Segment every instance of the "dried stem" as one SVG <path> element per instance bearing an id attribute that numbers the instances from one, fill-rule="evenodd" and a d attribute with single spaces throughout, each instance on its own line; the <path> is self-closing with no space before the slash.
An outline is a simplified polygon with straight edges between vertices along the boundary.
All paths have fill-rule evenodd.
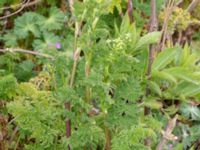
<path id="1" fill-rule="evenodd" d="M 0 10 L 5 10 L 13 8 L 21 7 L 23 4 L 25 9 L 26 6 L 27 7 L 38 4 L 38 3 L 42 2 L 42 0 L 38 0 L 32 1 L 28 3 L 27 4 L 26 0 L 24 0 L 24 1 L 18 4 L 10 6 L 8 6 L 0 8 Z"/>
<path id="2" fill-rule="evenodd" d="M 15 5 L 9 6 L 4 7 L 0 8 L 0 10 L 7 10 L 7 9 L 20 7 L 27 2 L 25 1 L 27 0 L 25 0 L 20 3 Z"/>
<path id="3" fill-rule="evenodd" d="M 161 51 L 164 47 L 166 39 L 167 33 L 167 29 L 169 20 L 174 8 L 175 3 L 174 0 L 169 0 L 169 1 L 165 10 L 165 17 L 161 32 L 162 32 L 162 35 L 160 41 L 160 46 L 159 51 Z"/>
<path id="4" fill-rule="evenodd" d="M 14 12 L 5 16 L 0 17 L 0 21 L 1 20 L 8 18 L 17 14 L 22 11 L 25 7 L 25 5 L 29 3 L 30 0 L 27 0 L 27 2 L 21 6 L 21 8 Z"/>
<path id="5" fill-rule="evenodd" d="M 104 150 L 111 150 L 111 135 L 109 130 L 106 126 L 105 130 L 106 140 L 106 142 Z"/>
<path id="6" fill-rule="evenodd" d="M 151 0 L 151 12 L 150 25 L 149 32 L 152 32 L 157 30 L 158 26 L 156 11 L 156 0 Z M 149 56 L 148 63 L 147 74 L 147 78 L 149 79 L 151 75 L 151 67 L 154 57 L 154 47 L 155 46 L 151 45 L 149 47 Z M 146 93 L 146 95 L 149 95 L 150 94 L 150 90 L 147 86 Z M 149 114 L 149 111 L 151 111 L 147 108 L 145 108 L 145 115 Z"/>
<path id="7" fill-rule="evenodd" d="M 42 0 L 37 0 L 24 4 L 25 6 L 23 7 L 29 7 L 35 5 L 36 5 L 42 2 Z"/>
<path id="8" fill-rule="evenodd" d="M 149 32 L 157 31 L 158 25 L 156 10 L 156 0 L 151 0 L 151 14 L 150 23 Z M 147 78 L 149 81 L 151 74 L 151 68 L 154 57 L 154 51 L 155 47 L 154 45 L 150 45 L 149 48 L 149 54 L 148 63 L 147 74 Z M 151 144 L 151 140 L 150 138 L 146 138 L 145 140 L 145 144 L 146 146 L 150 146 Z M 150 108 L 146 107 L 144 109 L 144 115 L 146 115 L 150 114 Z M 146 95 L 147 97 L 150 93 L 150 89 L 148 85 L 147 84 L 146 91 Z"/>
<path id="9" fill-rule="evenodd" d="M 188 12 L 190 13 L 195 9 L 198 4 L 199 4 L 200 0 L 193 0 L 190 4 L 188 8 L 187 9 Z"/>
<path id="10" fill-rule="evenodd" d="M 133 21 L 133 7 L 132 0 L 128 0 L 127 7 L 127 12 L 129 16 L 130 22 L 131 23 L 133 23 L 134 19 Z"/>
<path id="11" fill-rule="evenodd" d="M 53 59 L 53 57 L 47 54 L 42 53 L 34 51 L 21 49 L 5 48 L 7 49 L 0 49 L 0 52 L 6 53 L 4 52 L 9 52 L 14 53 L 12 52 L 25 53 L 35 55 L 44 57 L 48 58 Z"/>
<path id="12" fill-rule="evenodd" d="M 175 117 L 173 119 L 169 120 L 167 127 L 164 133 L 163 132 L 163 136 L 161 140 L 157 146 L 156 150 L 162 150 L 164 146 L 168 140 L 173 140 L 171 141 L 177 140 L 177 137 L 172 134 L 172 132 L 174 129 L 176 125 L 176 122 L 178 118 L 178 115 L 175 115 Z"/>

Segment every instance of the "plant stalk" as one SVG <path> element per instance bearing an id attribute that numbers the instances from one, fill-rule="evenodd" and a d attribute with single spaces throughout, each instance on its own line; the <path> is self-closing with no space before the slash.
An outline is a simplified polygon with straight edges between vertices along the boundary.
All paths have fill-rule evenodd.
<path id="1" fill-rule="evenodd" d="M 149 32 L 157 31 L 158 25 L 157 17 L 156 12 L 156 0 L 151 0 L 151 12 L 150 25 Z M 149 48 L 149 55 L 148 62 L 147 75 L 147 79 L 148 81 L 151 77 L 151 69 L 154 58 L 154 55 L 155 45 L 150 45 Z M 144 109 L 144 115 L 149 115 L 151 111 L 150 108 L 146 107 Z M 151 140 L 150 138 L 146 138 L 145 140 L 145 144 L 146 146 L 150 146 L 151 144 Z M 146 91 L 146 95 L 147 97 L 150 93 L 151 92 L 149 87 L 147 83 Z"/>
<path id="2" fill-rule="evenodd" d="M 106 142 L 105 149 L 103 150 L 111 150 L 111 137 L 109 129 L 106 127 L 105 128 Z"/>
<path id="3" fill-rule="evenodd" d="M 132 0 L 128 0 L 127 7 L 127 12 L 129 16 L 130 22 L 131 23 L 133 23 L 134 19 L 133 18 L 133 7 Z"/>

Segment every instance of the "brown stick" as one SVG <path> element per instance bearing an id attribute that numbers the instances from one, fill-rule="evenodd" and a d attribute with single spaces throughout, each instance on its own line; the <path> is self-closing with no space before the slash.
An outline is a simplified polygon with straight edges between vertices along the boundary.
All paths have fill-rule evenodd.
<path id="1" fill-rule="evenodd" d="M 150 23 L 149 32 L 157 31 L 158 25 L 156 10 L 156 0 L 151 0 L 151 14 Z M 149 47 L 149 54 L 148 63 L 147 74 L 147 78 L 149 79 L 151 75 L 151 67 L 154 57 L 154 47 L 155 46 L 151 45 Z M 145 108 L 145 115 L 148 115 L 150 110 L 147 108 Z M 150 93 L 150 91 L 148 87 L 147 87 L 146 91 L 146 95 L 149 95 Z"/>
<path id="2" fill-rule="evenodd" d="M 5 52 L 9 52 L 13 53 L 11 52 L 25 53 L 35 55 L 44 57 L 53 59 L 53 57 L 47 54 L 42 53 L 34 51 L 21 49 L 6 48 L 4 49 L 0 49 L 0 52 L 7 53 Z"/>
<path id="3" fill-rule="evenodd" d="M 156 0 L 151 0 L 151 14 L 150 23 L 149 32 L 157 31 L 158 25 L 156 10 Z M 151 68 L 154 57 L 154 49 L 155 49 L 154 45 L 150 45 L 149 48 L 149 54 L 148 63 L 147 74 L 147 78 L 149 81 L 151 74 Z M 145 144 L 146 146 L 150 146 L 151 144 L 151 140 L 150 138 L 146 138 L 145 140 Z M 146 115 L 150 114 L 150 108 L 146 107 L 144 109 L 144 115 Z M 150 89 L 148 85 L 147 84 L 146 91 L 146 95 L 147 97 L 150 93 Z"/>
<path id="4" fill-rule="evenodd" d="M 5 16 L 0 17 L 0 21 L 1 20 L 8 18 L 17 14 L 22 11 L 25 7 L 26 4 L 29 3 L 30 0 L 28 0 L 25 4 L 21 6 L 21 8 L 14 12 Z"/>
<path id="5" fill-rule="evenodd" d="M 175 8 L 174 5 L 175 5 L 174 0 L 169 0 L 169 1 L 165 10 L 165 17 L 161 32 L 162 32 L 162 35 L 160 40 L 160 44 L 159 51 L 161 51 L 164 47 L 166 39 L 167 33 L 167 29 L 169 20 L 174 8 Z"/>
<path id="6" fill-rule="evenodd" d="M 111 150 L 111 137 L 109 129 L 106 127 L 105 128 L 106 141 L 105 148 L 104 150 Z"/>
<path id="7" fill-rule="evenodd" d="M 177 140 L 177 137 L 172 134 L 172 132 L 174 129 L 176 125 L 176 122 L 178 118 L 178 115 L 175 115 L 175 117 L 173 119 L 169 120 L 167 127 L 164 133 L 163 132 L 163 136 L 161 140 L 157 146 L 156 150 L 162 150 L 164 145 L 166 144 L 167 140 Z"/>
<path id="8" fill-rule="evenodd" d="M 127 12 L 129 16 L 130 22 L 131 23 L 133 23 L 134 19 L 133 21 L 133 7 L 132 0 L 128 0 L 127 7 Z"/>
<path id="9" fill-rule="evenodd" d="M 197 5 L 198 7 L 198 5 L 200 1 L 200 0 L 193 0 L 187 9 L 187 10 L 190 14 L 196 7 Z"/>

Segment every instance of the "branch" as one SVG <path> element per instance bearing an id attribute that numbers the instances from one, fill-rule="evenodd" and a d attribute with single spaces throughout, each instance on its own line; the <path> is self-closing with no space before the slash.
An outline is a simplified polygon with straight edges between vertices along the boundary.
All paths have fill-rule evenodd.
<path id="1" fill-rule="evenodd" d="M 200 1 L 200 0 L 193 0 L 187 9 L 188 12 L 191 13 L 199 3 Z"/>
<path id="2" fill-rule="evenodd" d="M 130 23 L 133 23 L 133 7 L 132 0 L 128 0 L 127 7 L 127 12 L 129 16 Z"/>
<path id="3" fill-rule="evenodd" d="M 167 127 L 165 131 L 164 133 L 163 131 L 163 136 L 161 140 L 157 146 L 156 150 L 162 150 L 164 145 L 165 145 L 168 140 L 173 140 L 171 141 L 177 140 L 177 137 L 172 134 L 172 132 L 174 129 L 176 125 L 176 122 L 178 118 L 178 115 L 175 115 L 175 117 L 173 119 L 169 120 Z"/>
<path id="4" fill-rule="evenodd" d="M 150 25 L 149 32 L 157 31 L 158 25 L 157 17 L 156 10 L 156 0 L 151 0 L 151 12 Z"/>
<path id="5" fill-rule="evenodd" d="M 151 0 L 151 12 L 150 23 L 149 32 L 152 32 L 157 30 L 158 26 L 157 16 L 156 11 L 156 0 Z M 155 47 L 154 45 L 150 45 L 149 48 L 148 64 L 147 73 L 147 80 L 149 80 L 151 75 L 151 70 L 154 57 L 154 51 Z M 149 107 L 144 107 L 144 115 L 149 115 L 151 111 Z M 145 144 L 146 146 L 150 146 L 151 144 L 151 140 L 149 137 L 145 139 Z M 149 85 L 147 85 L 146 90 L 146 95 L 147 97 L 150 93 L 150 90 Z"/>
<path id="6" fill-rule="evenodd" d="M 12 52 L 25 53 L 35 55 L 44 57 L 48 58 L 53 59 L 53 57 L 47 54 L 42 53 L 34 51 L 21 49 L 17 49 L 8 48 L 4 49 L 0 49 L 0 52 L 4 52 L 2 53 L 8 52 Z"/>
<path id="7" fill-rule="evenodd" d="M 42 0 L 36 0 L 32 2 L 29 1 L 31 0 L 27 0 L 27 2 L 23 1 L 21 4 L 13 5 L 15 6 L 4 7 L 0 9 L 1 10 L 9 9 L 13 7 L 17 7 L 21 6 L 18 10 L 12 13 L 5 16 L 0 17 L 0 20 L 2 20 L 13 16 L 17 14 L 22 11 L 25 7 L 28 7 L 36 4 L 40 2 L 42 2 Z"/>
<path id="8" fill-rule="evenodd" d="M 24 3 L 25 7 L 29 7 L 33 5 L 35 5 L 43 1 L 41 0 L 37 0 L 30 2 L 26 4 L 25 5 Z"/>
<path id="9" fill-rule="evenodd" d="M 174 3 L 176 2 L 173 0 L 169 0 L 169 1 L 164 11 L 165 17 L 164 16 L 164 21 L 162 26 L 162 30 L 161 31 L 162 35 L 160 39 L 159 51 L 161 51 L 163 48 L 164 47 L 167 35 L 167 32 L 169 20 L 172 13 L 175 7 L 176 6 L 178 5 Z"/>
<path id="10" fill-rule="evenodd" d="M 21 8 L 14 12 L 5 16 L 0 17 L 0 20 L 2 20 L 10 17 L 17 14 L 23 10 L 25 6 L 26 5 L 22 5 Z M 30 0 L 29 0 L 25 3 L 29 3 Z"/>
<path id="11" fill-rule="evenodd" d="M 20 7 L 27 2 L 25 1 L 27 0 L 24 0 L 24 1 L 18 4 L 4 7 L 0 8 L 0 10 L 7 10 L 7 9 Z"/>

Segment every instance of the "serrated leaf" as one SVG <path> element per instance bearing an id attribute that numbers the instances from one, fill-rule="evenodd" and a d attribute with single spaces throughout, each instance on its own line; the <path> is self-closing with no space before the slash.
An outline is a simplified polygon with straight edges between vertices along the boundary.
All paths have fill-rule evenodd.
<path id="1" fill-rule="evenodd" d="M 200 120 L 200 111 L 198 107 L 197 106 L 189 105 L 184 104 L 181 108 L 180 110 L 183 114 L 185 117 L 190 118 L 190 116 L 192 120 Z"/>
<path id="2" fill-rule="evenodd" d="M 200 81 L 199 83 L 199 78 L 197 78 L 192 71 L 186 68 L 180 67 L 171 67 L 173 68 L 165 69 L 164 71 L 172 75 L 177 78 L 190 82 L 194 84 L 199 85 Z"/>
<path id="3" fill-rule="evenodd" d="M 190 49 L 187 43 L 186 43 L 183 49 L 182 48 L 182 53 L 180 59 L 180 63 L 183 64 L 185 63 L 190 55 Z"/>
<path id="4" fill-rule="evenodd" d="M 56 50 L 56 43 L 59 43 L 60 40 L 59 37 L 51 33 L 44 32 L 42 35 L 42 38 L 35 39 L 33 42 L 33 46 L 35 50 L 48 53 L 51 53 L 52 50 Z"/>
<path id="5" fill-rule="evenodd" d="M 156 79 L 156 78 L 160 78 L 161 79 L 166 80 L 175 84 L 177 83 L 177 80 L 174 76 L 167 72 L 163 70 L 164 71 L 153 71 L 152 73 L 152 77 Z"/>
<path id="6" fill-rule="evenodd" d="M 173 91 L 176 93 L 186 96 L 191 97 L 196 95 L 200 93 L 200 87 L 199 85 L 191 84 L 193 83 L 183 82 L 181 83 L 174 88 Z"/>
<path id="7" fill-rule="evenodd" d="M 156 43 L 160 39 L 161 33 L 159 32 L 151 32 L 147 34 L 140 38 L 136 45 L 135 50 L 137 50 L 145 46 Z"/>
<path id="8" fill-rule="evenodd" d="M 192 55 L 189 55 L 185 61 L 186 62 L 183 62 L 182 66 L 185 67 L 194 67 L 196 62 L 198 59 L 198 57 L 194 54 L 190 54 Z"/>
<path id="9" fill-rule="evenodd" d="M 17 40 L 17 36 L 12 32 L 14 31 L 9 31 L 11 32 L 7 32 L 6 35 L 5 33 L 1 39 L 5 42 L 5 46 L 10 47 L 17 47 L 18 45 Z"/>
<path id="10" fill-rule="evenodd" d="M 15 35 L 16 35 L 20 38 L 25 38 L 30 34 L 28 33 L 32 33 L 35 37 L 39 37 L 40 36 L 40 32 L 38 27 L 37 25 L 41 20 L 42 16 L 39 15 L 39 14 L 32 12 L 28 12 L 24 14 L 16 19 L 15 22 L 14 31 Z"/>
<path id="11" fill-rule="evenodd" d="M 39 23 L 40 27 L 43 30 L 41 31 L 48 30 L 58 30 L 62 28 L 64 24 L 65 19 L 64 21 L 65 16 L 63 12 L 61 12 L 58 8 L 54 7 L 52 7 L 49 12 L 49 17 L 45 18 Z"/>
<path id="12" fill-rule="evenodd" d="M 154 61 L 152 65 L 152 70 L 160 70 L 167 66 L 167 65 L 173 61 L 177 52 L 178 48 L 169 48 L 162 51 L 162 52 L 158 54 Z"/>

